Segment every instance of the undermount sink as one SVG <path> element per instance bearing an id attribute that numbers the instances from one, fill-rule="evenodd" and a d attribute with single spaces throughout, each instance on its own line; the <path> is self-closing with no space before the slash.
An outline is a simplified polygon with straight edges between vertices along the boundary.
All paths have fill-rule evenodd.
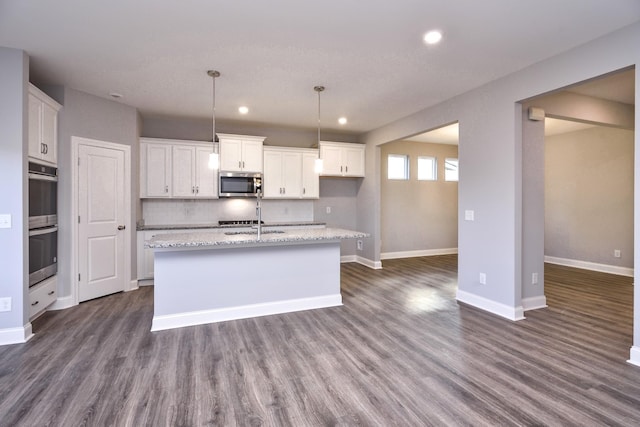
<path id="1" fill-rule="evenodd" d="M 240 231 L 226 232 L 223 234 L 228 235 L 257 235 L 257 230 L 253 230 L 251 231 Z M 261 235 L 268 234 L 283 234 L 284 232 L 285 231 L 277 230 L 269 230 L 267 231 L 263 231 L 262 230 Z"/>

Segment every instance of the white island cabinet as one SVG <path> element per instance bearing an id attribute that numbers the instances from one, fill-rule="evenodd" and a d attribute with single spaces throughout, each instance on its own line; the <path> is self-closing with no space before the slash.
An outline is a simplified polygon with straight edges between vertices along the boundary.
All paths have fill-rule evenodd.
<path id="1" fill-rule="evenodd" d="M 310 229 L 301 228 L 285 231 L 264 231 L 259 240 L 253 232 L 222 230 L 212 232 L 157 235 L 146 244 L 154 250 L 154 313 L 151 330 L 154 331 L 245 318 L 341 305 L 340 282 L 340 243 L 342 239 L 365 238 L 367 234 L 354 231 L 329 228 Z"/>

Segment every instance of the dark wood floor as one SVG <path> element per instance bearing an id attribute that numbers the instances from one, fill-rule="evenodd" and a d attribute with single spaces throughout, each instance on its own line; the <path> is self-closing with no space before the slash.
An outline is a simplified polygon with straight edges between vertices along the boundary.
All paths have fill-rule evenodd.
<path id="1" fill-rule="evenodd" d="M 511 322 L 455 302 L 457 259 L 453 256 L 384 261 L 385 269 L 376 271 L 356 264 L 342 265 L 344 306 L 151 333 L 153 287 L 91 301 L 68 310 L 47 313 L 33 323 L 36 336 L 26 344 L 0 347 L 0 426 L 193 426 L 438 425 L 552 425 L 565 426 L 640 425 L 640 368 L 625 363 L 632 343 L 632 279 L 548 265 L 545 274 L 549 308 L 528 313 L 525 321 Z"/>

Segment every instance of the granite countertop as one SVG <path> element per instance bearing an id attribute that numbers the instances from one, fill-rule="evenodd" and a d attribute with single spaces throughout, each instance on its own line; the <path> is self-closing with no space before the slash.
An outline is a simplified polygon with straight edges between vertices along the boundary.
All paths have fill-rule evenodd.
<path id="1" fill-rule="evenodd" d="M 252 226 L 248 224 L 232 225 L 218 225 L 216 222 L 211 224 L 176 224 L 154 225 L 139 225 L 136 227 L 136 231 L 158 230 L 179 230 L 183 229 L 187 230 L 194 229 L 192 230 L 203 229 L 221 229 L 236 228 L 240 227 L 245 228 Z M 295 221 L 291 222 L 271 223 L 264 223 L 262 227 L 286 227 L 293 226 L 323 226 L 327 224 L 323 222 L 305 221 Z"/>
<path id="2" fill-rule="evenodd" d="M 146 248 L 177 248 L 223 246 L 233 246 L 288 243 L 303 242 L 317 242 L 333 240 L 367 238 L 369 234 L 356 231 L 334 228 L 294 228 L 290 230 L 282 231 L 270 230 L 266 227 L 258 241 L 256 232 L 226 231 L 222 230 L 218 231 L 198 232 L 157 235 L 145 243 Z"/>

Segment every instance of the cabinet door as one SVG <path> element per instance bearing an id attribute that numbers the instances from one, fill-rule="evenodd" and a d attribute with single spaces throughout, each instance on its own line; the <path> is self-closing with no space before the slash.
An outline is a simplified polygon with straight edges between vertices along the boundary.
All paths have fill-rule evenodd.
<path id="1" fill-rule="evenodd" d="M 196 179 L 195 183 L 196 187 L 196 197 L 203 198 L 217 198 L 218 196 L 217 177 L 216 170 L 209 168 L 209 156 L 212 152 L 212 148 L 204 147 L 196 147 L 196 170 L 195 168 L 196 175 Z"/>
<path id="2" fill-rule="evenodd" d="M 319 198 L 319 176 L 315 169 L 315 163 L 318 155 L 314 153 L 303 153 L 302 158 L 302 198 Z"/>
<path id="3" fill-rule="evenodd" d="M 28 148 L 28 155 L 34 158 L 41 159 L 43 149 L 41 137 L 41 114 L 42 102 L 30 93 L 28 96 L 28 139 L 29 143 Z"/>
<path id="4" fill-rule="evenodd" d="M 187 198 L 191 198 L 195 197 L 195 147 L 189 146 L 180 146 L 176 145 L 172 147 L 172 197 Z"/>
<path id="5" fill-rule="evenodd" d="M 146 167 L 145 174 L 146 188 L 142 192 L 146 197 L 165 198 L 171 196 L 170 182 L 171 170 L 171 146 L 163 144 L 146 144 L 146 162 L 143 166 L 143 171 Z"/>
<path id="6" fill-rule="evenodd" d="M 220 171 L 242 171 L 242 141 L 230 139 L 228 140 L 220 139 Z"/>
<path id="7" fill-rule="evenodd" d="M 282 161 L 283 165 L 282 170 L 283 194 L 283 198 L 299 198 L 302 194 L 302 153 L 286 152 L 282 152 Z"/>
<path id="8" fill-rule="evenodd" d="M 320 157 L 323 161 L 323 168 L 322 175 L 328 175 L 339 176 L 343 175 L 343 171 L 344 167 L 342 163 L 342 148 L 338 146 L 324 145 L 320 145 Z"/>
<path id="9" fill-rule="evenodd" d="M 242 140 L 242 170 L 246 172 L 263 172 L 263 143 L 260 141 Z"/>
<path id="10" fill-rule="evenodd" d="M 264 162 L 263 185 L 264 197 L 269 198 L 278 198 L 282 197 L 282 190 L 283 186 L 282 177 L 282 153 L 275 151 L 264 151 Z"/>
<path id="11" fill-rule="evenodd" d="M 43 148 L 42 159 L 43 160 L 54 164 L 57 163 L 57 111 L 46 103 L 42 103 L 41 128 L 41 132 Z"/>
<path id="12" fill-rule="evenodd" d="M 345 147 L 343 155 L 345 169 L 344 174 L 347 176 L 364 177 L 365 161 L 365 151 L 363 146 L 359 146 L 357 147 Z"/>

